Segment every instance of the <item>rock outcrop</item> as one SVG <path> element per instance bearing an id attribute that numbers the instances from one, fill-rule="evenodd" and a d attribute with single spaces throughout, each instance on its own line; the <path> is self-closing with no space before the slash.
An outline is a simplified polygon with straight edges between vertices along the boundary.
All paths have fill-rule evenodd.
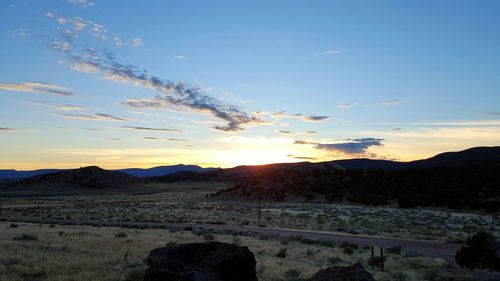
<path id="1" fill-rule="evenodd" d="M 255 268 L 256 262 L 254 255 L 247 247 L 239 247 L 231 244 L 220 242 L 210 242 L 206 243 L 197 243 L 179 244 L 174 246 L 158 248 L 150 252 L 146 262 L 149 267 L 146 271 L 144 281 L 251 281 L 257 281 Z"/>
<path id="2" fill-rule="evenodd" d="M 376 281 L 370 273 L 366 271 L 360 263 L 355 264 L 350 266 L 345 267 L 341 267 L 337 266 L 328 268 L 317 272 L 314 276 L 306 281 Z"/>

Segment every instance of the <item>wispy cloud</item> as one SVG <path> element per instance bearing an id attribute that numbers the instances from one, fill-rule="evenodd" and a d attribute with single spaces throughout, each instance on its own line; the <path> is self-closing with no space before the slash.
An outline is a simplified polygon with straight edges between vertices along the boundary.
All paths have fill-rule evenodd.
<path id="1" fill-rule="evenodd" d="M 489 112 L 491 113 L 487 113 L 487 115 L 492 116 L 500 116 L 500 112 Z"/>
<path id="2" fill-rule="evenodd" d="M 294 135 L 297 134 L 293 132 L 288 130 L 277 130 L 276 132 L 287 135 Z"/>
<path id="3" fill-rule="evenodd" d="M 374 138 L 360 138 L 356 139 L 349 139 L 342 142 L 330 143 L 323 143 L 311 141 L 305 141 L 299 140 L 294 142 L 295 144 L 306 145 L 313 145 L 316 149 L 320 150 L 324 150 L 332 152 L 339 152 L 344 154 L 355 155 L 363 155 L 367 153 L 367 149 L 373 146 L 382 146 L 384 139 Z"/>
<path id="4" fill-rule="evenodd" d="M 108 51 L 98 52 L 92 48 L 77 48 L 76 43 L 78 36 L 68 35 L 63 32 L 61 36 L 62 42 L 54 41 L 53 49 L 61 51 L 69 62 L 73 70 L 88 73 L 100 73 L 108 80 L 120 83 L 124 83 L 157 91 L 158 95 L 147 99 L 128 99 L 123 104 L 133 108 L 167 109 L 181 111 L 191 111 L 209 114 L 228 123 L 227 124 L 214 126 L 214 129 L 227 132 L 243 130 L 243 126 L 248 126 L 268 123 L 255 116 L 248 114 L 241 108 L 228 104 L 206 94 L 198 87 L 185 82 L 174 82 L 151 75 L 146 70 L 142 71 L 135 66 L 119 62 L 113 53 Z M 92 22 L 77 18 L 63 20 L 64 24 L 71 24 L 75 32 L 82 31 L 77 28 L 75 23 L 80 21 L 89 26 Z M 142 45 L 142 40 L 136 37 L 133 41 L 136 46 Z M 89 27 L 83 27 L 84 30 L 89 30 Z"/>
<path id="5" fill-rule="evenodd" d="M 390 106 L 398 104 L 402 102 L 402 100 L 396 99 L 392 100 L 387 100 L 382 102 L 382 105 L 385 106 Z"/>
<path id="6" fill-rule="evenodd" d="M 86 7 L 94 6 L 94 3 L 90 1 L 86 0 L 68 0 L 69 3 L 81 5 L 81 6 Z"/>
<path id="7" fill-rule="evenodd" d="M 174 59 L 182 60 L 186 58 L 185 57 L 181 55 L 176 55 L 175 54 Z"/>
<path id="8" fill-rule="evenodd" d="M 277 119 L 290 118 L 300 119 L 305 122 L 321 122 L 326 121 L 326 120 L 331 118 L 330 116 L 316 115 L 308 115 L 299 113 L 297 114 L 290 114 L 285 111 L 275 112 L 258 111 L 254 113 L 254 114 L 258 116 L 268 116 L 273 119 Z"/>
<path id="9" fill-rule="evenodd" d="M 339 104 L 337 107 L 341 109 L 348 109 L 352 107 L 354 105 L 351 103 L 346 103 L 342 104 Z"/>
<path id="10" fill-rule="evenodd" d="M 144 131 L 153 131 L 170 132 L 174 132 L 181 133 L 184 132 L 178 129 L 162 128 L 138 127 L 140 126 L 123 126 L 120 128 L 126 129 Z"/>
<path id="11" fill-rule="evenodd" d="M 173 141 L 182 142 L 186 142 L 189 141 L 185 139 L 171 138 L 166 138 L 150 137 L 143 137 L 143 139 L 151 140 L 164 141 Z"/>
<path id="12" fill-rule="evenodd" d="M 23 92 L 29 92 L 47 94 L 51 94 L 65 96 L 73 96 L 74 94 L 67 88 L 63 86 L 58 85 L 39 82 L 25 82 L 17 84 L 11 83 L 0 83 L 0 90 L 10 91 Z"/>
<path id="13" fill-rule="evenodd" d="M 142 39 L 140 38 L 136 38 L 132 39 L 132 46 L 135 47 L 139 47 L 144 45 Z"/>
<path id="14" fill-rule="evenodd" d="M 128 121 L 128 119 L 123 117 L 119 117 L 108 114 L 102 113 L 97 113 L 93 114 L 58 114 L 64 117 L 65 119 L 76 120 L 97 121 L 118 122 Z"/>
<path id="15" fill-rule="evenodd" d="M 289 154 L 288 156 L 287 154 L 288 157 L 300 160 L 315 160 L 318 159 L 314 157 L 298 156 L 297 156 Z"/>
<path id="16" fill-rule="evenodd" d="M 27 103 L 35 106 L 39 106 L 48 107 L 55 110 L 62 111 L 77 111 L 84 110 L 84 108 L 76 105 L 68 104 L 59 104 L 51 103 L 40 101 L 26 101 Z"/>
<path id="17" fill-rule="evenodd" d="M 14 128 L 12 128 L 0 127 L 0 131 L 5 131 L 3 132 L 8 131 L 18 131 L 18 129 Z"/>
<path id="18" fill-rule="evenodd" d="M 332 50 L 326 50 L 321 52 L 321 54 L 326 55 L 334 55 L 339 54 L 344 52 L 344 50 L 334 49 Z"/>

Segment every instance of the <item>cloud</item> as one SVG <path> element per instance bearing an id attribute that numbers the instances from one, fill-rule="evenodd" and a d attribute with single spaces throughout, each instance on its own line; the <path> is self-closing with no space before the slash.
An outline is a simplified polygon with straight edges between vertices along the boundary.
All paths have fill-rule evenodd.
<path id="1" fill-rule="evenodd" d="M 19 129 L 12 128 L 0 127 L 0 131 L 16 131 Z"/>
<path id="2" fill-rule="evenodd" d="M 174 58 L 177 59 L 181 60 L 185 59 L 185 57 L 181 55 L 175 55 Z"/>
<path id="3" fill-rule="evenodd" d="M 128 119 L 121 117 L 114 116 L 109 114 L 100 113 L 96 113 L 94 114 L 58 114 L 64 117 L 65 119 L 76 120 L 100 121 L 115 122 L 119 122 L 128 121 Z"/>
<path id="4" fill-rule="evenodd" d="M 321 54 L 326 55 L 334 55 L 339 54 L 344 52 L 344 50 L 328 50 L 321 52 Z"/>
<path id="5" fill-rule="evenodd" d="M 382 146 L 384 139 L 374 138 L 359 138 L 357 139 L 349 139 L 344 142 L 334 143 L 326 143 L 312 142 L 299 140 L 294 142 L 294 144 L 307 145 L 314 145 L 314 149 L 315 148 L 319 150 L 324 150 L 332 152 L 339 152 L 345 154 L 349 154 L 362 155 L 367 153 L 367 149 L 373 146 Z"/>
<path id="6" fill-rule="evenodd" d="M 97 67 L 93 64 L 85 62 L 77 62 L 72 64 L 71 63 L 71 68 L 76 71 L 87 73 L 97 73 L 100 71 L 98 67 Z"/>
<path id="7" fill-rule="evenodd" d="M 347 109 L 352 107 L 354 105 L 351 103 L 346 103 L 342 104 L 339 104 L 337 107 L 341 109 Z"/>
<path id="8" fill-rule="evenodd" d="M 297 133 L 291 132 L 293 131 L 283 130 L 278 130 L 277 132 L 282 134 L 289 135 L 294 135 Z"/>
<path id="9" fill-rule="evenodd" d="M 119 138 L 108 138 L 105 140 L 118 141 L 121 139 Z"/>
<path id="10" fill-rule="evenodd" d="M 299 118 L 306 122 L 321 122 L 326 120 L 332 117 L 328 116 L 325 116 L 311 115 L 297 114 L 292 115 Z"/>
<path id="11" fill-rule="evenodd" d="M 401 128 L 394 128 L 391 130 L 396 131 L 400 131 L 403 129 Z"/>
<path id="12" fill-rule="evenodd" d="M 120 37 L 116 36 L 113 37 L 113 41 L 115 45 L 115 46 L 120 47 L 124 46 L 123 45 L 123 43 Z"/>
<path id="13" fill-rule="evenodd" d="M 296 159 L 303 160 L 314 160 L 318 159 L 314 157 L 298 156 L 297 156 L 289 154 L 289 155 L 286 156 Z"/>
<path id="14" fill-rule="evenodd" d="M 305 122 L 320 122 L 327 121 L 325 120 L 332 118 L 329 116 L 313 115 L 299 114 L 301 113 L 295 114 L 290 114 L 285 111 L 276 112 L 256 111 L 258 112 L 253 113 L 258 116 L 268 116 L 272 118 L 272 119 L 276 119 L 291 118 L 300 119 Z"/>
<path id="15" fill-rule="evenodd" d="M 397 99 L 393 100 L 387 100 L 383 102 L 382 103 L 383 106 L 390 106 L 398 104 L 402 102 L 401 100 Z"/>
<path id="16" fill-rule="evenodd" d="M 183 139 L 171 138 L 163 139 L 165 138 L 149 137 L 143 137 L 144 139 L 151 140 L 169 141 L 177 141 L 182 142 L 186 142 L 189 140 Z"/>
<path id="17" fill-rule="evenodd" d="M 500 116 L 500 112 L 489 112 L 491 113 L 487 113 L 487 115 L 492 116 Z"/>
<path id="18" fill-rule="evenodd" d="M 135 47 L 139 47 L 144 45 L 142 39 L 140 38 L 136 38 L 132 39 L 132 46 Z"/>
<path id="19" fill-rule="evenodd" d="M 182 131 L 177 129 L 161 128 L 140 127 L 135 126 L 123 126 L 120 128 L 133 130 L 148 131 L 154 131 L 171 132 L 175 132 L 182 133 Z"/>
<path id="20" fill-rule="evenodd" d="M 40 82 L 24 82 L 19 84 L 11 83 L 0 83 L 0 90 L 12 91 L 23 92 L 30 92 L 46 94 L 51 94 L 65 96 L 72 96 L 74 95 L 68 88 L 61 86 L 53 84 L 49 84 Z"/>
<path id="21" fill-rule="evenodd" d="M 80 5 L 84 7 L 94 6 L 94 3 L 87 0 L 68 0 L 69 3 L 76 4 Z"/>
<path id="22" fill-rule="evenodd" d="M 42 106 L 51 108 L 55 110 L 64 111 L 77 111 L 84 110 L 84 108 L 76 105 L 68 104 L 59 104 L 51 103 L 40 101 L 27 101 L 27 103 L 37 106 Z"/>
<path id="23" fill-rule="evenodd" d="M 318 132 L 316 131 L 308 131 L 305 133 L 310 134 L 318 134 Z"/>
<path id="24" fill-rule="evenodd" d="M 74 46 L 78 36 L 69 36 L 63 33 L 61 36 L 62 42 L 55 41 L 52 48 L 62 52 L 71 65 L 73 70 L 85 73 L 101 73 L 105 79 L 119 83 L 123 83 L 156 91 L 157 95 L 151 98 L 143 99 L 130 99 L 123 102 L 124 105 L 137 109 L 143 108 L 162 109 L 197 112 L 211 115 L 226 122 L 226 124 L 214 126 L 214 129 L 227 132 L 241 131 L 246 126 L 269 123 L 246 112 L 242 109 L 205 94 L 200 88 L 185 82 L 174 82 L 151 75 L 145 70 L 139 70 L 136 66 L 119 62 L 113 53 L 108 51 L 98 52 L 94 49 L 87 47 L 79 50 Z M 303 118 L 310 120 L 321 120 L 316 116 L 304 116 Z M 139 38 L 135 38 L 136 45 L 143 43 Z M 70 20 L 71 24 L 74 25 L 75 20 Z"/>

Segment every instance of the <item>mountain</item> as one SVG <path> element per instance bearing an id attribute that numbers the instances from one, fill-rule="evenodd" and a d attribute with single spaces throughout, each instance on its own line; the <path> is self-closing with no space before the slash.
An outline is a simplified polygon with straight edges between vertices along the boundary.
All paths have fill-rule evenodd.
<path id="1" fill-rule="evenodd" d="M 40 175 L 52 173 L 61 171 L 63 170 L 55 169 L 45 169 L 26 171 L 19 171 L 12 169 L 8 170 L 0 170 L 0 179 L 16 179 L 27 178 Z"/>
<path id="2" fill-rule="evenodd" d="M 456 152 L 446 152 L 427 159 L 419 160 L 408 162 L 401 162 L 385 160 L 361 159 L 336 160 L 331 162 L 339 165 L 348 170 L 358 169 L 359 170 L 377 169 L 388 170 L 394 170 L 418 168 L 449 167 L 480 165 L 500 166 L 500 147 L 476 147 Z"/>
<path id="3" fill-rule="evenodd" d="M 372 205 L 383 205 L 396 203 L 401 207 L 446 207 L 452 209 L 482 210 L 493 213 L 500 211 L 500 147 L 479 147 L 457 152 L 444 153 L 424 160 L 408 162 L 392 162 L 363 159 L 345 160 L 329 162 L 343 167 L 343 169 L 327 166 L 320 169 L 315 164 L 304 164 L 308 169 L 298 166 L 292 168 L 272 171 L 267 170 L 237 181 L 234 187 L 220 191 L 214 196 L 248 198 L 264 198 L 277 201 L 292 200 L 327 202 L 348 202 Z"/>
<path id="4" fill-rule="evenodd" d="M 408 162 L 400 162 L 387 160 L 365 159 L 352 159 L 338 160 L 315 163 L 308 162 L 290 163 L 285 163 L 251 166 L 239 166 L 232 168 L 211 170 L 207 172 L 179 172 L 157 177 L 148 178 L 149 181 L 164 182 L 189 181 L 214 181 L 241 182 L 269 173 L 287 169 L 354 170 L 383 170 L 388 171 L 418 169 L 425 168 L 448 167 L 473 166 L 477 165 L 486 166 L 500 167 L 500 147 L 477 147 L 457 152 L 446 152 L 427 159 Z"/>
<path id="5" fill-rule="evenodd" d="M 143 169 L 141 168 L 132 168 L 117 170 L 116 171 L 138 177 L 152 177 L 166 175 L 182 171 L 190 171 L 199 172 L 215 170 L 217 168 L 203 168 L 199 166 L 195 165 L 187 165 L 179 164 L 181 165 L 165 166 L 161 166 L 150 168 Z M 45 169 L 26 171 L 19 171 L 12 169 L 8 170 L 0 170 L 0 180 L 9 179 L 20 179 L 27 178 L 40 175 L 54 173 L 63 171 L 67 171 L 63 169 Z"/>
<path id="6" fill-rule="evenodd" d="M 201 172 L 214 170 L 214 168 L 203 168 L 199 166 L 195 165 L 188 165 L 178 164 L 180 165 L 166 166 L 161 166 L 145 169 L 137 168 L 133 168 L 117 170 L 120 172 L 138 177 L 153 177 L 166 175 L 182 171 L 197 172 Z"/>
<path id="7" fill-rule="evenodd" d="M 48 174 L 39 175 L 15 182 L 3 188 L 2 192 L 18 195 L 53 195 L 86 194 L 120 193 L 133 192 L 139 192 L 143 191 L 137 186 L 142 182 L 139 178 L 119 172 L 106 170 L 100 168 L 96 166 L 90 166 L 77 169 L 61 171 Z"/>

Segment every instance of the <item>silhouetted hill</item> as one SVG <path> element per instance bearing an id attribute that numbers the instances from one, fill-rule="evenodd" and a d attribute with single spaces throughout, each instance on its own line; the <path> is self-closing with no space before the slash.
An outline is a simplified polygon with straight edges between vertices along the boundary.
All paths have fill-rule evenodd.
<path id="1" fill-rule="evenodd" d="M 406 163 L 397 163 L 393 166 L 387 161 L 372 161 L 363 159 L 332 162 L 348 168 L 342 169 L 332 166 L 320 166 L 308 163 L 304 163 L 284 169 L 274 170 L 262 170 L 257 174 L 251 174 L 243 179 L 239 178 L 234 187 L 217 192 L 216 196 L 242 197 L 250 199 L 265 198 L 278 201 L 289 200 L 298 200 L 326 202 L 349 202 L 374 205 L 383 205 L 396 202 L 400 207 L 413 207 L 422 206 L 445 207 L 453 209 L 480 209 L 490 212 L 497 212 L 500 208 L 500 166 L 498 161 L 500 154 L 499 147 L 470 149 L 460 152 L 444 153 L 428 159 Z"/>
<path id="2" fill-rule="evenodd" d="M 285 169 L 323 169 L 346 170 L 384 170 L 388 171 L 401 170 L 406 170 L 418 168 L 448 167 L 471 166 L 478 165 L 500 167 L 500 147 L 477 147 L 458 152 L 451 152 L 443 153 L 427 159 L 408 162 L 399 162 L 386 160 L 366 159 L 352 159 L 338 160 L 316 163 L 305 162 L 295 163 L 285 163 L 264 165 L 248 166 L 241 166 L 225 169 L 218 169 L 206 172 L 180 172 L 158 177 L 149 177 L 148 181 L 163 182 L 190 181 L 215 181 L 238 182 L 244 182 L 251 178 Z"/>
<path id="3" fill-rule="evenodd" d="M 40 175 L 18 181 L 3 188 L 3 192 L 21 195 L 56 195 L 79 194 L 95 194 L 121 192 L 140 191 L 137 186 L 141 181 L 137 178 L 133 176 L 114 171 L 105 170 L 95 166 L 90 166 L 77 169 L 63 171 L 47 174 Z"/>
<path id="4" fill-rule="evenodd" d="M 475 165 L 492 166 L 500 167 L 500 146 L 495 147 L 477 147 L 457 152 L 450 152 L 442 153 L 427 159 L 414 161 L 407 163 L 407 168 L 421 168 L 444 167 L 473 166 Z"/>
<path id="5" fill-rule="evenodd" d="M 199 166 L 195 165 L 188 165 L 178 164 L 180 165 L 165 166 L 161 166 L 149 168 L 131 168 L 116 170 L 114 171 L 120 172 L 138 177 L 152 177 L 166 175 L 174 173 L 181 171 L 194 171 L 199 172 L 215 170 L 217 168 L 203 168 Z M 19 171 L 12 169 L 8 170 L 0 170 L 0 180 L 7 179 L 20 179 L 27 178 L 40 175 L 53 173 L 57 172 L 66 171 L 66 169 L 45 169 L 26 171 Z"/>
<path id="6" fill-rule="evenodd" d="M 136 168 L 122 169 L 117 171 L 138 177 L 153 177 L 167 175 L 182 171 L 197 172 L 201 172 L 214 170 L 214 168 L 203 168 L 199 166 L 195 165 L 188 165 L 178 164 L 180 165 L 166 166 L 161 166 L 150 168 L 144 169 L 140 168 Z"/>

